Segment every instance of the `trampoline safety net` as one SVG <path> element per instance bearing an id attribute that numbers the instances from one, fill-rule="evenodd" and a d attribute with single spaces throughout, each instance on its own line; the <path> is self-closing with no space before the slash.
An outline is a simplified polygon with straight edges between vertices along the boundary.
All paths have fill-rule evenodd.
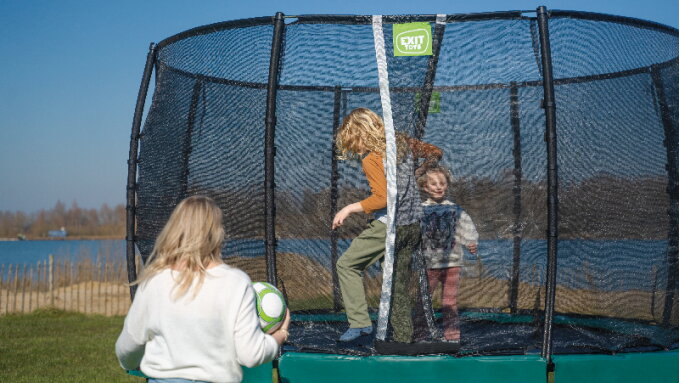
<path id="1" fill-rule="evenodd" d="M 144 259 L 150 254 L 155 239 L 177 203 L 189 195 L 210 195 L 223 208 L 226 237 L 222 254 L 226 262 L 247 272 L 253 281 L 273 279 L 286 296 L 294 318 L 287 350 L 364 355 L 385 353 L 481 355 L 542 353 L 549 322 L 551 353 L 605 353 L 678 349 L 678 30 L 641 20 L 569 11 L 552 11 L 547 19 L 553 78 L 544 78 L 542 34 L 536 13 L 508 12 L 469 15 L 407 16 L 327 16 L 267 17 L 221 23 L 186 31 L 161 42 L 151 50 L 155 78 L 152 102 L 139 136 L 139 154 L 134 153 L 132 169 L 137 172 L 133 213 L 134 243 Z M 368 267 L 362 275 L 370 317 L 376 330 L 367 342 L 337 342 L 348 326 L 335 265 L 354 238 L 372 222 L 370 215 L 352 214 L 341 228 L 331 231 L 332 218 L 340 208 L 368 197 L 370 190 L 359 160 L 338 160 L 334 137 L 344 117 L 359 106 L 391 117 L 393 133 L 441 148 L 439 164 L 452 174 L 445 198 L 455 204 L 459 221 L 464 211 L 478 235 L 476 253 L 464 247 L 455 271 L 457 290 L 453 315 L 450 296 L 442 296 L 442 285 L 430 290 L 428 271 L 426 214 L 421 212 L 412 231 L 403 229 L 403 197 L 411 187 L 421 209 L 429 194 L 399 179 L 413 179 L 418 159 L 407 165 L 402 155 L 384 165 L 395 169 L 394 212 L 389 218 L 395 235 L 383 260 Z M 554 85 L 557 195 L 549 195 L 550 178 L 544 80 Z M 549 267 L 548 205 L 558 201 L 556 268 Z M 450 342 L 451 319 L 460 331 L 460 342 Z M 385 76 L 381 77 L 379 45 L 382 36 Z M 404 45 L 427 45 L 403 56 Z M 425 35 L 404 31 L 414 26 Z M 555 274 L 555 285 L 550 287 L 550 272 Z M 552 298 L 554 311 L 545 308 Z"/>

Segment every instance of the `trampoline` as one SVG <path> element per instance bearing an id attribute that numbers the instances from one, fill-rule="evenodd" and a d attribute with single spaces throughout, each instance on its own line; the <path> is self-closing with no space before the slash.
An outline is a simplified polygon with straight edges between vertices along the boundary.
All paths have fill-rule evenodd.
<path id="1" fill-rule="evenodd" d="M 375 16 L 337 15 L 277 15 L 217 23 L 182 32 L 150 46 L 138 97 L 131 134 L 127 195 L 127 254 L 129 279 L 136 279 L 135 250 L 147 257 L 159 232 L 176 204 L 188 195 L 209 195 L 223 208 L 226 236 L 222 258 L 247 272 L 253 281 L 267 280 L 283 290 L 293 315 L 290 338 L 278 361 L 245 374 L 250 381 L 270 381 L 272 368 L 283 381 L 415 380 L 514 381 L 678 381 L 678 30 L 667 26 L 632 18 L 540 7 L 536 10 L 471 14 Z M 461 343 L 451 348 L 441 337 L 441 301 L 417 283 L 421 266 L 412 263 L 413 281 L 408 288 L 415 303 L 414 317 L 422 316 L 410 343 L 400 343 L 391 338 L 391 246 L 388 242 L 384 266 L 373 265 L 363 277 L 376 337 L 346 344 L 335 341 L 347 327 L 334 264 L 365 224 L 367 216 L 353 215 L 341 229 L 330 230 L 331 219 L 340 208 L 369 194 L 359 162 L 338 160 L 333 137 L 343 117 L 356 107 L 368 107 L 383 117 L 391 134 L 402 133 L 438 146 L 444 154 L 440 162 L 455 176 L 448 195 L 472 216 L 480 236 L 478 254 L 465 253 L 458 298 L 461 326 Z M 144 106 L 153 79 L 153 95 L 146 116 Z M 400 214 L 394 197 L 387 203 Z"/>

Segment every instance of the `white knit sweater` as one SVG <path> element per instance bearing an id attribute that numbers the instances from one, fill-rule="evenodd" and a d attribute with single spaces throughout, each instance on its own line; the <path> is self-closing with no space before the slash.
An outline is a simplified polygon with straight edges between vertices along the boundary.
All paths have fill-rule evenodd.
<path id="1" fill-rule="evenodd" d="M 174 300 L 172 296 L 176 273 L 168 269 L 163 271 L 138 288 L 135 298 L 125 320 L 124 328 L 116 343 L 116 353 L 122 367 L 128 370 L 139 368 L 147 376 L 155 378 L 181 378 L 213 382 L 240 382 L 242 378 L 241 365 L 251 367 L 271 361 L 278 353 L 278 345 L 275 339 L 261 331 L 255 305 L 255 294 L 248 276 L 240 270 L 223 265 L 208 270 L 203 284 L 195 298 L 191 289 L 184 297 Z"/>

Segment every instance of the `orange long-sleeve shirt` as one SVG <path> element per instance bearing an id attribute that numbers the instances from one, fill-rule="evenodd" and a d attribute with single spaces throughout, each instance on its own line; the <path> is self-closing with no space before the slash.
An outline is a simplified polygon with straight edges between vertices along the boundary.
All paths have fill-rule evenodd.
<path id="1" fill-rule="evenodd" d="M 387 207 L 387 184 L 382 155 L 375 152 L 370 152 L 362 161 L 362 168 L 368 181 L 371 191 L 371 195 L 360 202 L 362 208 L 365 213 L 370 214 L 377 210 Z M 438 159 L 442 158 L 442 151 L 438 147 L 415 139 L 408 138 L 409 145 L 415 158 Z"/>
<path id="2" fill-rule="evenodd" d="M 371 191 L 371 195 L 360 202 L 361 205 L 365 213 L 369 214 L 375 211 L 386 207 L 387 203 L 387 183 L 384 168 L 382 156 L 374 152 L 370 152 L 362 161 L 362 168 L 368 181 Z"/>

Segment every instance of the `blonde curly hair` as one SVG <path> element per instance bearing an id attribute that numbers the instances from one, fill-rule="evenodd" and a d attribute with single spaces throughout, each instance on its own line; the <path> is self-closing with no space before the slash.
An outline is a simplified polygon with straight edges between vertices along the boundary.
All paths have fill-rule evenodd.
<path id="1" fill-rule="evenodd" d="M 386 148 L 384 123 L 380 116 L 371 110 L 366 108 L 356 108 L 349 113 L 343 120 L 342 124 L 336 135 L 335 142 L 338 153 L 338 159 L 344 160 L 349 159 L 355 159 L 368 152 L 375 152 L 384 157 Z M 396 134 L 397 148 L 397 157 L 400 159 L 405 156 L 409 147 L 407 135 L 398 131 Z"/>

